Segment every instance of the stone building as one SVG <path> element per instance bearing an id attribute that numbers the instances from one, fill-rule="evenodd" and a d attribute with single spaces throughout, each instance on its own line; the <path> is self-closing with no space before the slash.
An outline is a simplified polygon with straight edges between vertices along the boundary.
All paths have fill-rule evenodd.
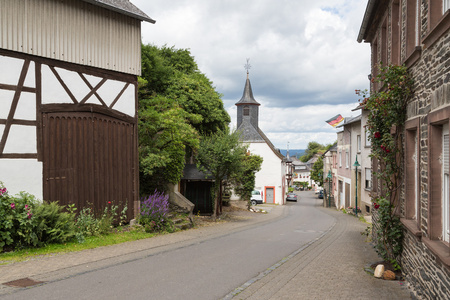
<path id="1" fill-rule="evenodd" d="M 449 176 L 450 70 L 450 0 L 369 0 L 358 37 L 358 42 L 370 42 L 372 54 L 372 78 L 378 74 L 378 63 L 405 65 L 414 79 L 414 96 L 408 106 L 406 123 L 403 129 L 404 171 L 402 191 L 400 195 L 401 218 L 405 236 L 401 260 L 402 268 L 407 281 L 417 298 L 436 299 L 448 299 L 450 292 L 450 265 L 449 222 L 450 208 L 449 191 L 450 187 Z M 375 84 L 371 84 L 371 91 L 381 88 Z"/>

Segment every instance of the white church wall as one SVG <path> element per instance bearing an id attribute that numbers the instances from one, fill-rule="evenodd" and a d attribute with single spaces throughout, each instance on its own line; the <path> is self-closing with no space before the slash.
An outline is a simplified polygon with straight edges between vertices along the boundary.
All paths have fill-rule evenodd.
<path id="1" fill-rule="evenodd" d="M 274 199 L 276 204 L 283 204 L 284 195 L 283 194 L 283 185 L 282 181 L 283 177 L 281 160 L 264 141 L 260 143 L 250 143 L 249 149 L 252 154 L 256 154 L 263 157 L 263 162 L 260 171 L 256 173 L 255 180 L 255 189 L 265 190 L 266 187 L 274 187 Z"/>

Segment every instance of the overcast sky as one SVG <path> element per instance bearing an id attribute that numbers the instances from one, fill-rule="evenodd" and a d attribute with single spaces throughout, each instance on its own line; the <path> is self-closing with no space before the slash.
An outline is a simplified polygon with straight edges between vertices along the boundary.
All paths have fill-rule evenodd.
<path id="1" fill-rule="evenodd" d="M 223 94 L 223 102 L 232 120 L 231 128 L 236 127 L 236 103 L 242 96 L 246 78 L 245 59 L 250 58 L 250 79 L 255 99 L 261 104 L 259 111 L 259 126 L 277 148 L 286 149 L 288 141 L 290 149 L 304 149 L 310 141 L 326 144 L 335 142 L 337 130 L 324 122 L 338 113 L 345 117 L 359 115 L 359 111 L 352 112 L 359 101 L 354 89 L 369 89 L 368 76 L 370 72 L 370 48 L 368 44 L 360 44 L 356 41 L 366 6 L 367 0 L 171 0 L 130 0 L 154 20 L 156 24 L 142 23 L 142 39 L 144 44 L 165 45 L 181 49 L 190 49 L 200 69 L 214 84 L 217 91 Z"/>

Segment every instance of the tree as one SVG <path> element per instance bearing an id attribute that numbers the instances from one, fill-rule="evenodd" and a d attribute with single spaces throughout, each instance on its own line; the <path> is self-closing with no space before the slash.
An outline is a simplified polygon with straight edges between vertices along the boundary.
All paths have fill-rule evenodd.
<path id="1" fill-rule="evenodd" d="M 304 155 L 300 157 L 300 159 L 302 162 L 306 162 L 310 160 L 314 155 L 323 150 L 327 147 L 317 142 L 311 141 L 313 142 L 309 142 L 306 150 L 305 151 Z"/>
<path id="2" fill-rule="evenodd" d="M 165 190 L 167 183 L 177 183 L 181 178 L 187 156 L 196 151 L 200 142 L 200 135 L 207 135 L 227 128 L 230 118 L 223 106 L 221 95 L 217 92 L 207 77 L 199 71 L 196 63 L 188 50 L 165 47 L 160 48 L 150 45 L 142 45 L 142 75 L 139 79 L 138 97 L 139 101 L 139 118 L 138 127 L 139 137 L 140 189 L 141 194 L 153 193 L 154 189 Z"/>
<path id="3" fill-rule="evenodd" d="M 200 143 L 196 157 L 197 161 L 197 167 L 205 173 L 209 172 L 215 181 L 213 193 L 214 204 L 213 219 L 216 220 L 218 209 L 218 205 L 221 200 L 220 194 L 222 185 L 224 179 L 234 173 L 238 173 L 242 172 L 243 164 L 246 154 L 246 146 L 240 142 L 240 133 L 234 130 L 231 134 L 228 129 L 226 130 L 220 130 L 215 133 L 202 137 Z"/>
<path id="4" fill-rule="evenodd" d="M 323 186 L 323 171 L 324 173 L 323 166 L 323 160 L 320 156 L 314 164 L 310 173 L 311 179 L 315 181 L 319 186 Z"/>
<path id="5" fill-rule="evenodd" d="M 173 101 L 161 96 L 157 96 L 149 99 L 144 99 L 140 100 L 138 131 L 139 131 L 139 156 L 140 170 L 141 194 L 151 194 L 155 189 L 164 190 L 165 183 L 176 183 L 180 180 L 185 163 L 186 146 L 195 150 L 199 144 L 199 137 L 197 131 L 191 126 L 187 120 L 187 113 Z"/>
<path id="6" fill-rule="evenodd" d="M 155 46 L 149 45 L 142 45 L 142 76 L 147 82 L 140 90 L 140 94 L 141 98 L 147 98 L 156 95 L 162 95 L 177 102 L 185 111 L 194 116 L 190 120 L 191 125 L 202 135 L 206 135 L 219 130 L 225 130 L 231 120 L 224 107 L 221 99 L 222 95 L 216 91 L 212 83 L 204 74 L 200 72 L 188 49 L 177 49 L 171 48 L 165 46 L 160 49 Z"/>
<path id="7" fill-rule="evenodd" d="M 232 174 L 229 181 L 233 184 L 235 193 L 241 197 L 244 200 L 248 202 L 248 206 L 250 206 L 250 202 L 251 196 L 255 186 L 255 173 L 259 171 L 261 167 L 263 160 L 261 156 L 247 153 L 245 157 L 243 158 L 242 167 L 237 170 Z"/>

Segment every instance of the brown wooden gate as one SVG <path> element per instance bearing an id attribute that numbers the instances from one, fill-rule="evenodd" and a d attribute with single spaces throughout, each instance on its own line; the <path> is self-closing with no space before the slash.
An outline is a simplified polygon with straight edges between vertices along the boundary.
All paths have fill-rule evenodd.
<path id="1" fill-rule="evenodd" d="M 44 200 L 53 201 L 59 201 L 61 205 L 75 204 L 79 211 L 84 207 L 92 207 L 98 213 L 108 205 L 119 205 L 119 213 L 126 203 L 128 208 L 127 216 L 129 220 L 134 217 L 134 199 L 136 195 L 134 177 L 134 162 L 136 155 L 134 137 L 134 124 L 123 121 L 97 113 L 85 112 L 53 112 L 43 114 L 43 165 L 44 185 L 43 190 Z"/>

